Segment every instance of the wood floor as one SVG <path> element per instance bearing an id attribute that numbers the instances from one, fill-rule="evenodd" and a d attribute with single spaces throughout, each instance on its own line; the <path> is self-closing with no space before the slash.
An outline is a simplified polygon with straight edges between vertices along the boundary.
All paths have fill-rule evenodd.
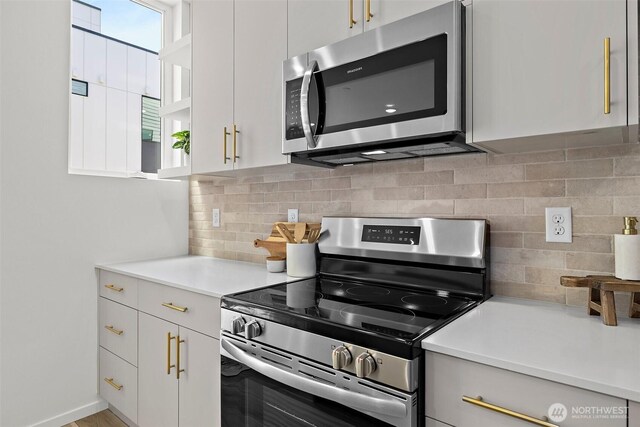
<path id="1" fill-rule="evenodd" d="M 127 425 L 123 422 L 110 411 L 108 409 L 103 411 L 85 418 L 76 421 L 66 425 L 63 427 L 127 427 Z"/>

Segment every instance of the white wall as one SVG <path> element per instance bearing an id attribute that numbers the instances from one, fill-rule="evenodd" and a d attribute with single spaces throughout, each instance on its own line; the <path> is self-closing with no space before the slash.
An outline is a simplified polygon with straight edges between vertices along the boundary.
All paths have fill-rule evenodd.
<path id="1" fill-rule="evenodd" d="M 32 425 L 53 418 L 42 425 L 55 425 L 67 421 L 60 414 L 95 403 L 97 399 L 97 290 L 94 264 L 108 262 L 183 254 L 187 252 L 188 214 L 187 184 L 183 183 L 68 175 L 67 166 L 69 89 L 70 0 L 0 0 L 0 118 L 0 199 L 2 203 L 0 226 L 0 343 L 2 350 L 0 364 L 0 426 L 5 427 Z"/>

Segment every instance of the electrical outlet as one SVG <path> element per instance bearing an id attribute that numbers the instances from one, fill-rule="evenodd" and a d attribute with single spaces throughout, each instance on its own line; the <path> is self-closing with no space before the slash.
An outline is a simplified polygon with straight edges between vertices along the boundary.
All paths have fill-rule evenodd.
<path id="1" fill-rule="evenodd" d="M 297 209 L 288 209 L 288 216 L 287 221 L 290 222 L 296 223 L 298 222 L 298 218 L 299 210 Z"/>
<path id="2" fill-rule="evenodd" d="M 213 209 L 212 210 L 212 226 L 218 228 L 221 226 L 220 223 L 220 209 L 215 208 Z"/>
<path id="3" fill-rule="evenodd" d="M 545 208 L 546 241 L 549 242 L 572 243 L 572 216 L 571 207 L 563 207 L 559 208 Z"/>

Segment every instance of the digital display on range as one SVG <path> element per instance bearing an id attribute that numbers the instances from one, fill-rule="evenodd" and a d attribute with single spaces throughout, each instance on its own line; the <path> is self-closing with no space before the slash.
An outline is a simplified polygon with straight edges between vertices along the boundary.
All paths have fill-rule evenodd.
<path id="1" fill-rule="evenodd" d="M 363 225 L 362 242 L 390 243 L 395 244 L 418 245 L 420 240 L 421 227 L 415 226 L 387 226 Z"/>

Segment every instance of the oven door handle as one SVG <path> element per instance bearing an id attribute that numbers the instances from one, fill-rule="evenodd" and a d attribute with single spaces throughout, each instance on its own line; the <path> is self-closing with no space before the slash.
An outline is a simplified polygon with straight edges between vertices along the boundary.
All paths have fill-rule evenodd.
<path id="1" fill-rule="evenodd" d="M 317 147 L 317 137 L 311 127 L 311 121 L 309 109 L 309 93 L 313 74 L 318 68 L 318 61 L 312 60 L 305 71 L 303 77 L 300 94 L 300 106 L 302 126 L 308 147 L 312 149 Z M 316 130 L 318 125 L 316 123 Z"/>
<path id="2" fill-rule="evenodd" d="M 313 395 L 337 402 L 349 407 L 372 413 L 381 414 L 396 417 L 405 417 L 407 413 L 407 407 L 399 401 L 373 397 L 342 389 L 310 379 L 305 378 L 283 370 L 254 358 L 221 336 L 221 345 L 227 352 L 237 360 L 260 374 L 291 387 Z"/>

